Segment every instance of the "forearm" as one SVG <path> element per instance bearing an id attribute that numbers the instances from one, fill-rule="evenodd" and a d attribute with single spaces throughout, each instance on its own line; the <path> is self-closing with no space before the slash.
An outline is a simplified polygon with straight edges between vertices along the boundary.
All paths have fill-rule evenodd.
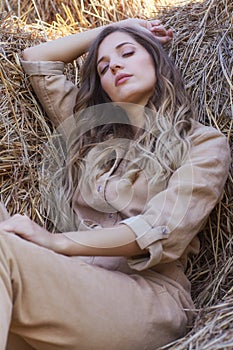
<path id="1" fill-rule="evenodd" d="M 79 255 L 88 256 L 92 255 L 101 256 L 129 256 L 146 253 L 146 251 L 141 250 L 136 241 L 136 236 L 132 230 L 128 226 L 121 224 L 112 228 L 104 228 L 85 231 L 80 231 L 63 233 L 53 234 L 31 220 L 26 216 L 17 214 L 0 223 L 0 230 L 3 230 L 7 232 L 16 234 L 27 240 L 61 254 L 68 255 Z"/>
<path id="2" fill-rule="evenodd" d="M 131 256 L 145 253 L 145 251 L 142 251 L 136 241 L 136 237 L 132 230 L 125 225 L 121 225 L 111 228 L 96 229 L 89 231 L 79 231 L 70 233 L 58 234 L 53 235 L 53 239 L 51 249 L 57 252 L 65 255 L 94 256 Z"/>
<path id="3" fill-rule="evenodd" d="M 87 51 L 92 42 L 101 31 L 105 27 L 98 27 L 96 28 L 75 34 L 69 35 L 65 37 L 56 39 L 33 47 L 28 48 L 23 51 L 23 59 L 31 61 L 61 61 L 66 63 L 71 62 L 75 59 L 80 56 Z"/>

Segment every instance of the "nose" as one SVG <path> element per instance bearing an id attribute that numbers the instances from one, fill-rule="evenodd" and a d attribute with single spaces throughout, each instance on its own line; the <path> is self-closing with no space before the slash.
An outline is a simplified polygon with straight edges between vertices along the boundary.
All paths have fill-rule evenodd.
<path id="1" fill-rule="evenodd" d="M 113 74 L 115 74 L 118 70 L 123 68 L 123 64 L 119 61 L 121 60 L 111 60 L 109 66 Z"/>

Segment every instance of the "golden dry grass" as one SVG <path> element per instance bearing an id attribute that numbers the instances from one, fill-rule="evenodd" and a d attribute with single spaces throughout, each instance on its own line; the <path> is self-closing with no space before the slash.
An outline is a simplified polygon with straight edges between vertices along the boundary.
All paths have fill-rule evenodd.
<path id="1" fill-rule="evenodd" d="M 78 25 L 86 27 L 90 25 L 92 26 L 111 21 L 115 21 L 124 18 L 136 16 L 143 17 L 152 17 L 164 7 L 177 4 L 184 4 L 193 0 L 131 0 L 127 1 L 123 0 L 113 0 L 95 1 L 91 0 L 87 1 L 83 0 L 79 1 L 75 0 L 67 0 L 63 1 L 59 0 L 32 0 L 28 1 L 22 0 L 2 0 L 0 7 L 0 11 L 14 12 L 18 17 L 29 22 L 34 22 L 35 19 L 50 23 L 54 21 L 59 23 L 65 21 L 69 22 L 69 25 L 74 26 Z M 202 0 L 194 0 L 197 2 Z"/>
<path id="2" fill-rule="evenodd" d="M 233 46 L 232 21 L 233 5 L 232 0 L 212 0 L 189 2 L 169 7 L 164 5 L 171 4 L 173 0 L 160 0 L 156 2 L 139 0 L 119 1 L 110 0 L 98 1 L 80 1 L 79 7 L 75 0 L 60 1 L 56 0 L 34 1 L 25 1 L 3 0 L 0 5 L 0 122 L 0 194 L 11 213 L 19 212 L 27 214 L 41 224 L 48 224 L 41 203 L 41 196 L 38 185 L 38 171 L 40 167 L 43 148 L 48 141 L 52 131 L 44 112 L 39 105 L 21 68 L 19 60 L 21 50 L 40 41 L 50 39 L 123 18 L 137 16 L 143 18 L 160 17 L 167 27 L 173 28 L 175 35 L 174 40 L 167 48 L 183 75 L 188 89 L 198 108 L 199 118 L 202 123 L 216 127 L 226 135 L 232 148 L 233 99 L 232 95 L 233 85 L 232 81 L 233 69 Z M 197 316 L 194 328 L 182 339 L 164 348 L 173 350 L 196 349 L 206 350 L 233 349 L 233 293 L 232 280 L 233 276 L 232 261 L 233 185 L 233 176 L 231 167 L 221 203 L 214 210 L 204 231 L 200 234 L 202 245 L 201 252 L 196 260 L 190 262 L 188 271 L 193 287 L 193 296 L 196 303 Z M 67 65 L 67 73 L 71 79 L 77 79 L 78 73 L 76 65 Z"/>

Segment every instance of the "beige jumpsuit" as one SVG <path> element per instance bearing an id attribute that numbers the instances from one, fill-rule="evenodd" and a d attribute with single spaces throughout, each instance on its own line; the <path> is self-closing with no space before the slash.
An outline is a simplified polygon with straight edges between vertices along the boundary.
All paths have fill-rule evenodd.
<path id="1" fill-rule="evenodd" d="M 203 226 L 211 211 L 221 197 L 229 166 L 230 156 L 226 138 L 214 128 L 204 126 L 194 121 L 189 136 L 191 146 L 188 159 L 174 172 L 165 188 L 160 184 L 149 187 L 149 195 L 145 198 L 143 189 L 146 179 L 139 177 L 130 189 L 128 183 L 118 186 L 117 199 L 115 193 L 120 177 L 106 178 L 92 191 L 92 205 L 89 209 L 81 198 L 76 198 L 75 206 L 85 229 L 86 220 L 96 222 L 103 227 L 110 227 L 120 222 L 131 227 L 135 234 L 139 247 L 148 249 L 148 254 L 137 258 L 111 257 L 67 257 L 26 241 L 14 235 L 0 231 L 0 350 L 4 350 L 9 331 L 8 350 L 28 349 L 28 343 L 35 349 L 48 350 L 153 350 L 184 335 L 192 323 L 194 306 L 190 294 L 190 284 L 184 273 L 188 255 L 198 253 L 199 245 L 197 234 Z M 62 62 L 23 62 L 23 66 L 30 79 L 36 93 L 51 120 L 58 122 L 70 117 L 78 89 L 62 75 L 64 66 Z M 127 206 L 120 206 L 118 201 L 126 194 Z M 0 220 L 7 216 L 2 204 L 0 208 Z M 65 234 L 75 241 L 75 233 Z M 128 191 L 133 194 L 129 202 L 127 195 Z"/>

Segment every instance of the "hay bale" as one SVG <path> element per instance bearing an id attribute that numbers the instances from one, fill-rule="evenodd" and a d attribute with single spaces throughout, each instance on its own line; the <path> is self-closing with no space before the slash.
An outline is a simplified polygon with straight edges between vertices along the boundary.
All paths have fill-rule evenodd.
<path id="1" fill-rule="evenodd" d="M 166 26 L 174 29 L 175 37 L 173 41 L 167 48 L 183 74 L 188 89 L 198 108 L 199 119 L 202 123 L 213 126 L 220 130 L 227 136 L 232 147 L 232 136 L 233 102 L 232 96 L 233 52 L 232 24 L 233 0 L 207 0 L 203 2 L 195 2 L 173 7 L 160 7 L 166 2 L 161 0 L 152 6 L 150 1 L 141 1 L 131 0 L 126 2 L 122 1 L 117 6 L 113 0 L 107 0 L 100 2 L 84 2 L 85 9 L 78 9 L 74 0 L 70 0 L 61 6 L 59 0 L 39 2 L 32 1 L 28 6 L 28 1 L 17 2 L 10 0 L 0 3 L 0 10 L 5 11 L 0 18 L 0 36 L 1 40 L 0 59 L 0 176 L 0 194 L 11 213 L 25 213 L 39 223 L 52 228 L 41 205 L 41 196 L 38 185 L 39 181 L 38 172 L 41 163 L 44 146 L 48 143 L 53 129 L 36 99 L 26 78 L 22 71 L 19 60 L 20 51 L 26 47 L 40 42 L 114 20 L 136 16 L 149 18 L 154 17 L 156 11 Z M 197 317 L 193 329 L 182 339 L 164 348 L 176 350 L 193 349 L 233 349 L 232 336 L 233 327 L 232 248 L 233 200 L 232 170 L 230 170 L 223 197 L 211 215 L 205 229 L 200 235 L 202 246 L 200 255 L 194 261 L 190 261 L 188 272 L 193 286 L 193 295 L 197 310 Z M 68 65 L 66 69 L 68 77 L 76 81 L 78 74 L 77 65 Z"/>
<path id="2" fill-rule="evenodd" d="M 66 0 L 65 2 L 61 2 L 61 0 L 33 0 L 29 1 L 23 0 L 19 1 L 11 0 L 3 0 L 0 4 L 0 13 L 4 11 L 15 14 L 17 16 L 28 23 L 34 23 L 35 19 L 42 22 L 67 25 L 71 28 L 92 27 L 118 20 L 130 17 L 153 17 L 163 8 L 173 4 L 182 4 L 192 1 L 190 0 L 135 0 L 121 1 L 115 0 L 93 1 L 85 0 L 81 1 L 73 0 Z"/>

